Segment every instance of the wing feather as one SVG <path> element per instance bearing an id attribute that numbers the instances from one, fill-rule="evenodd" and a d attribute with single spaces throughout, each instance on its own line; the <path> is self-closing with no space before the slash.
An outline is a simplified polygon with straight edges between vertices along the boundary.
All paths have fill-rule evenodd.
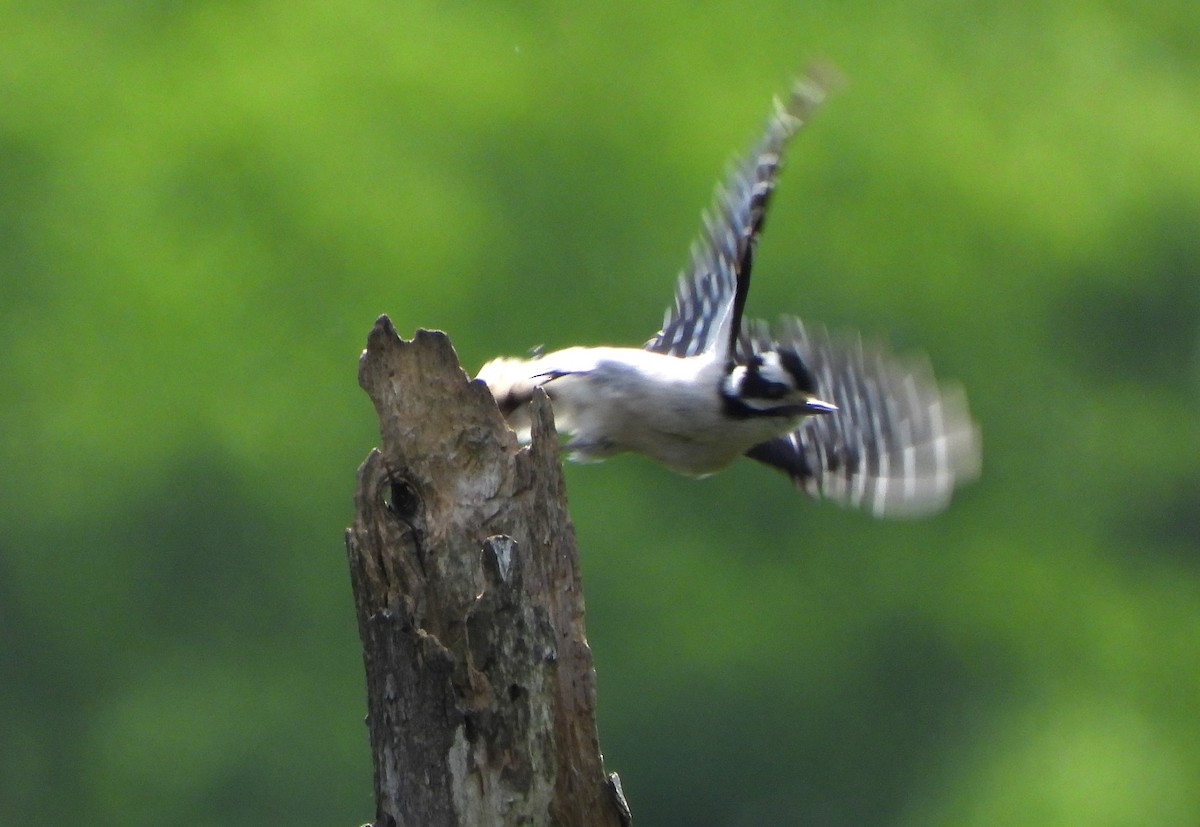
<path id="1" fill-rule="evenodd" d="M 914 516 L 938 511 L 947 504 L 955 486 L 978 476 L 980 465 L 979 429 L 971 419 L 963 392 L 955 385 L 939 385 L 925 358 L 900 358 L 878 345 L 865 345 L 858 337 L 833 337 L 822 328 L 785 317 L 779 337 L 773 337 L 764 322 L 747 321 L 738 340 L 738 361 L 760 351 L 793 347 L 817 378 L 819 396 L 839 407 L 834 414 L 808 417 L 792 432 L 752 447 L 747 456 L 786 472 L 808 494 L 863 508 L 878 516 Z"/>
<path id="2" fill-rule="evenodd" d="M 674 305 L 665 314 L 662 329 L 643 346 L 648 350 L 684 357 L 711 351 L 722 361 L 731 354 L 740 328 L 756 247 L 787 143 L 811 117 L 827 95 L 832 72 L 812 72 L 796 82 L 786 103 L 777 99 L 763 137 L 748 156 L 732 165 L 724 184 L 718 187 L 712 208 L 704 214 L 701 236 L 692 246 L 689 265 L 678 277 Z"/>

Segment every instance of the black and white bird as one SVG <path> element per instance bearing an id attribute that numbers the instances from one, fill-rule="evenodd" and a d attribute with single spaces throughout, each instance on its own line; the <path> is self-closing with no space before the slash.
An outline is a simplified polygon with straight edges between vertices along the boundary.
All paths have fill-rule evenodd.
<path id="1" fill-rule="evenodd" d="M 626 451 L 639 452 L 681 473 L 700 476 L 719 471 L 743 455 L 783 470 L 807 493 L 864 508 L 876 515 L 918 515 L 944 508 L 957 484 L 979 473 L 979 436 L 959 387 L 938 385 L 924 358 L 900 358 L 857 337 L 837 337 L 788 315 L 774 332 L 765 322 L 743 318 L 757 243 L 786 145 L 824 100 L 828 86 L 813 74 L 796 82 L 786 103 L 777 99 L 763 138 L 719 188 L 687 267 L 678 279 L 674 306 L 667 311 L 661 330 L 642 347 L 572 347 L 527 359 L 499 358 L 484 365 L 477 377 L 486 382 L 511 425 L 527 440 L 531 394 L 540 386 L 550 397 L 559 431 L 571 435 L 567 445 L 575 460 L 599 460 Z"/>

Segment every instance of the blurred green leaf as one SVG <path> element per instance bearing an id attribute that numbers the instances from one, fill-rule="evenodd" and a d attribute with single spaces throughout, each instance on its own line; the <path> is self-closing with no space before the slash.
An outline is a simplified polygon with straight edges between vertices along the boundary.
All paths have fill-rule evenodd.
<path id="1" fill-rule="evenodd" d="M 356 361 L 373 318 L 387 311 L 403 332 L 433 326 L 450 332 L 468 371 L 495 354 L 574 343 L 637 344 L 653 333 L 722 165 L 756 136 L 771 97 L 813 58 L 832 59 L 850 80 L 797 143 L 764 236 L 751 313 L 791 312 L 928 352 L 939 373 L 963 382 L 984 429 L 985 475 L 942 516 L 922 523 L 882 523 L 799 498 L 780 477 L 748 464 L 705 481 L 684 480 L 634 457 L 567 470 L 586 583 L 606 761 L 620 772 L 638 823 L 665 825 L 849 824 L 1159 824 L 1197 821 L 1200 766 L 1200 543 L 1197 539 L 1200 376 L 1200 48 L 1196 4 L 1065 3 L 687 4 L 212 2 L 7 4 L 0 55 L 0 723 L 0 823 L 86 818 L 93 824 L 253 824 L 287 813 L 296 824 L 356 823 L 372 810 L 360 660 L 341 545 L 357 464 L 377 439 L 371 406 L 355 384 Z"/>

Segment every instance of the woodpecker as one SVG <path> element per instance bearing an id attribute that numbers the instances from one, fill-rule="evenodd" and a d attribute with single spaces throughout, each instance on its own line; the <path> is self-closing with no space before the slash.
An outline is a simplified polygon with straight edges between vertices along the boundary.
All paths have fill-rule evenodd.
<path id="1" fill-rule="evenodd" d="M 876 516 L 911 516 L 936 512 L 947 504 L 955 486 L 979 474 L 980 436 L 958 385 L 939 385 L 924 357 L 900 357 L 857 336 L 829 334 L 825 328 L 785 315 L 774 331 L 764 322 L 743 317 L 758 240 L 787 144 L 825 100 L 830 84 L 817 73 L 796 80 L 786 101 L 776 98 L 762 138 L 747 156 L 734 165 L 707 213 L 660 330 L 641 347 L 571 347 L 526 359 L 498 358 L 486 363 L 477 375 L 491 390 L 502 413 L 522 438 L 528 440 L 530 399 L 539 386 L 550 396 L 558 430 L 570 436 L 566 446 L 574 460 L 595 462 L 622 452 L 638 452 L 684 474 L 705 477 L 744 455 L 785 472 L 807 494 L 866 509 Z"/>

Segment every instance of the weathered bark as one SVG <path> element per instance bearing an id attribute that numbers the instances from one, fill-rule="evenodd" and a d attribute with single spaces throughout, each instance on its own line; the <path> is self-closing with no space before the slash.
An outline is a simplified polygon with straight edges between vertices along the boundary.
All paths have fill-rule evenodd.
<path id="1" fill-rule="evenodd" d="M 380 422 L 383 450 L 373 450 L 359 469 L 354 523 L 345 536 L 366 671 L 369 735 L 375 770 L 376 827 L 474 827 L 478 825 L 567 825 L 589 827 L 629 825 L 629 816 L 616 778 L 604 775 L 595 724 L 595 678 L 584 630 L 584 608 L 573 525 L 569 517 L 551 412 L 544 395 L 534 402 L 532 446 L 520 448 L 483 383 L 468 381 L 445 334 L 419 330 L 412 342 L 401 340 L 386 315 L 372 329 L 359 367 L 359 382 L 374 401 Z"/>

